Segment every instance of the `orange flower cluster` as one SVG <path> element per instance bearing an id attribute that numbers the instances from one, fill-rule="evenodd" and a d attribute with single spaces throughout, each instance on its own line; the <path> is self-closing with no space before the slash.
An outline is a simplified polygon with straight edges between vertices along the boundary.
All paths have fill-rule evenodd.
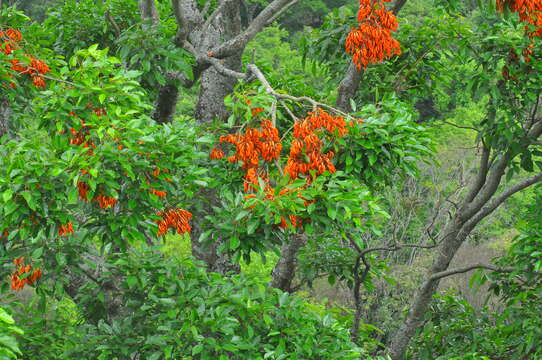
<path id="1" fill-rule="evenodd" d="M 115 205 L 118 200 L 112 197 L 107 196 L 102 194 L 100 194 L 91 200 L 98 202 L 101 209 L 106 209 Z M 80 198 L 85 201 L 89 201 L 88 196 L 88 191 L 90 190 L 90 186 L 86 182 L 82 181 L 78 181 L 77 185 Z"/>
<path id="2" fill-rule="evenodd" d="M 70 222 L 69 222 L 65 225 L 60 225 L 59 230 L 58 229 L 59 236 L 67 236 L 68 234 L 72 234 L 74 233 L 73 224 Z"/>
<path id="3" fill-rule="evenodd" d="M 161 211 L 156 214 L 163 218 L 157 222 L 158 226 L 158 236 L 162 236 L 166 234 L 171 227 L 176 230 L 178 234 L 191 233 L 191 227 L 189 222 L 192 217 L 191 213 L 185 210 L 181 209 L 170 209 L 166 211 Z"/>
<path id="4" fill-rule="evenodd" d="M 344 118 L 327 114 L 324 110 L 318 109 L 313 113 L 311 113 L 303 120 L 294 124 L 294 130 L 293 135 L 295 139 L 292 142 L 289 159 L 284 170 L 289 175 L 291 179 L 297 179 L 301 174 L 308 175 L 311 170 L 315 170 L 317 176 L 327 171 L 333 174 L 336 170 L 331 160 L 334 155 L 332 151 L 325 154 L 321 152 L 323 144 L 323 140 L 319 137 L 317 130 L 325 130 L 332 134 L 336 133 L 340 136 L 346 135 L 348 131 Z M 309 175 L 307 181 L 311 180 Z"/>
<path id="5" fill-rule="evenodd" d="M 217 160 L 218 159 L 222 159 L 224 156 L 224 151 L 216 146 L 214 146 L 210 154 L 210 158 L 213 159 Z"/>
<path id="6" fill-rule="evenodd" d="M 39 268 L 32 271 L 31 265 L 23 265 L 24 257 L 20 257 L 12 261 L 18 268 L 15 272 L 11 274 L 11 290 L 19 290 L 23 289 L 26 284 L 33 285 L 36 281 L 42 277 L 42 272 Z M 21 278 L 22 275 L 28 273 L 31 274 L 23 278 Z"/>
<path id="7" fill-rule="evenodd" d="M 278 131 L 274 126 L 271 121 L 263 119 L 260 125 L 260 129 L 252 128 L 247 128 L 244 134 L 232 134 L 220 137 L 220 143 L 230 143 L 236 147 L 236 153 L 226 159 L 231 162 L 243 161 L 242 168 L 246 171 L 244 185 L 244 191 L 249 192 L 254 190 L 254 185 L 258 185 L 258 177 L 262 178 L 264 182 L 269 183 L 266 174 L 259 169 L 260 159 L 270 162 L 271 161 L 279 158 L 282 147 L 280 140 Z M 211 153 L 211 158 L 216 159 L 221 159 L 224 155 L 223 151 L 215 147 Z"/>
<path id="8" fill-rule="evenodd" d="M 300 225 L 299 217 L 296 215 L 289 215 L 289 219 L 291 224 L 293 227 L 298 227 L 296 226 Z M 285 229 L 289 226 L 288 225 L 284 216 L 281 216 L 281 222 L 278 226 Z"/>
<path id="9" fill-rule="evenodd" d="M 87 183 L 82 181 L 78 181 L 77 185 L 80 198 L 85 201 L 88 201 L 88 194 L 87 194 L 90 189 L 90 187 Z"/>
<path id="10" fill-rule="evenodd" d="M 115 205 L 117 201 L 117 199 L 101 194 L 100 194 L 94 199 L 92 200 L 97 201 L 101 209 L 106 209 Z"/>
<path id="11" fill-rule="evenodd" d="M 386 10 L 384 3 L 391 0 L 360 0 L 360 5 L 357 17 L 359 23 L 358 27 L 351 30 L 346 39 L 345 49 L 347 53 L 353 55 L 353 61 L 359 70 L 364 69 L 370 64 L 379 63 L 395 55 L 401 55 L 400 43 L 390 35 L 397 30 L 398 24 L 397 20 L 392 11 Z"/>
<path id="12" fill-rule="evenodd" d="M 69 140 L 70 144 L 79 146 L 81 144 L 83 148 L 87 148 L 91 147 L 87 153 L 89 156 L 93 156 L 93 150 L 91 150 L 96 148 L 95 142 L 88 140 L 87 141 L 88 131 L 93 127 L 85 124 L 84 120 L 80 120 L 81 127 L 79 131 L 74 128 L 70 128 L 70 132 L 72 136 L 70 136 Z M 70 116 L 77 116 L 72 112 L 70 112 Z"/>
<path id="13" fill-rule="evenodd" d="M 26 74 L 31 77 L 34 86 L 41 88 L 45 88 L 45 81 L 43 75 L 44 75 L 50 72 L 49 67 L 43 62 L 34 58 L 30 55 L 26 54 L 30 61 L 28 66 L 23 65 L 18 59 L 10 59 L 11 69 L 21 74 Z M 16 49 L 18 48 L 18 44 L 22 39 L 21 33 L 15 29 L 8 29 L 5 31 L 0 31 L 0 46 L 1 50 L 4 54 L 9 55 Z M 11 83 L 10 86 L 15 87 L 15 83 Z"/>
<path id="14" fill-rule="evenodd" d="M 151 188 L 150 187 L 149 192 L 159 197 L 164 197 L 166 196 L 166 192 L 164 191 L 157 190 L 153 188 Z"/>
<path id="15" fill-rule="evenodd" d="M 529 37 L 542 37 L 542 2 L 539 0 L 496 0 L 496 4 L 497 10 L 503 12 L 506 7 L 512 12 L 517 12 L 519 17 L 522 22 L 533 25 L 537 28 L 533 31 L 530 31 L 528 26 L 524 27 Z"/>

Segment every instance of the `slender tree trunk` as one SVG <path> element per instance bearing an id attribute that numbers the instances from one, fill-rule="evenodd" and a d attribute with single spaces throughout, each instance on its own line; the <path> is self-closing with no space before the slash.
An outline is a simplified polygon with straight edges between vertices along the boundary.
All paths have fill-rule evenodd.
<path id="1" fill-rule="evenodd" d="M 172 121 L 175 113 L 179 90 L 177 85 L 171 82 L 160 87 L 154 111 L 152 117 L 155 121 L 161 124 L 168 123 Z"/>
<path id="2" fill-rule="evenodd" d="M 429 272 L 428 280 L 424 282 L 418 291 L 413 302 L 406 320 L 392 339 L 390 347 L 390 355 L 393 360 L 402 360 L 410 340 L 414 335 L 416 331 L 423 322 L 426 311 L 439 285 L 440 279 L 432 280 L 429 278 L 431 274 L 437 273 L 447 269 L 455 254 L 467 236 L 460 235 L 461 223 L 457 221 L 457 216 L 455 220 L 447 226 L 445 230 L 445 234 L 449 234 L 448 241 L 445 241 L 438 257 L 431 268 Z"/>
<path id="3" fill-rule="evenodd" d="M 149 21 L 154 25 L 158 25 L 159 23 L 159 17 L 157 9 L 156 10 L 155 0 L 139 0 L 138 3 L 140 11 L 141 17 L 145 23 L 145 21 Z"/>
<path id="4" fill-rule="evenodd" d="M 364 72 L 363 70 L 358 70 L 355 64 L 351 61 L 345 75 L 341 81 L 338 88 L 338 92 L 336 102 L 336 107 L 341 110 L 345 112 L 351 112 L 352 108 L 350 104 L 350 100 L 353 99 L 359 88 L 360 82 L 363 76 Z"/>
<path id="5" fill-rule="evenodd" d="M 296 261 L 298 250 L 306 244 L 307 238 L 305 234 L 297 234 L 290 237 L 290 241 L 282 245 L 281 250 L 281 256 L 278 262 L 272 272 L 272 280 L 269 285 L 272 287 L 278 288 L 286 292 L 292 292 L 292 285 L 296 271 Z"/>

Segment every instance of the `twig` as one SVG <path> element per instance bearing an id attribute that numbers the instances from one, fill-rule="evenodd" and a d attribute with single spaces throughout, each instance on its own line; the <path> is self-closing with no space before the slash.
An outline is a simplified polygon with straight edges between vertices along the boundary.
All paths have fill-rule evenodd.
<path id="1" fill-rule="evenodd" d="M 112 16 L 109 10 L 106 10 L 105 15 L 106 20 L 111 24 L 115 32 L 117 38 L 120 37 L 121 33 L 120 27 L 118 25 Z"/>
<path id="2" fill-rule="evenodd" d="M 490 264 L 477 263 L 463 267 L 444 271 L 435 273 L 429 277 L 428 281 L 433 281 L 445 277 L 457 274 L 468 272 L 475 269 L 485 269 L 494 271 L 499 272 L 512 272 L 516 270 L 516 268 L 510 267 L 505 267 L 507 268 L 500 267 Z"/>

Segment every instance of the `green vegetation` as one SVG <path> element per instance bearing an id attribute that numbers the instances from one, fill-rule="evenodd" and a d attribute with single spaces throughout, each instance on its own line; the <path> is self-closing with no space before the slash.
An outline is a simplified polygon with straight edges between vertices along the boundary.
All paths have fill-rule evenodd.
<path id="1" fill-rule="evenodd" d="M 542 358 L 542 103 L 542 9 L 538 3 L 515 0 L 460 1 L 456 0 L 357 1 L 327 0 L 171 0 L 0 1 L 0 360 L 272 359 L 463 360 L 536 360 Z M 401 54 L 394 53 L 395 39 L 400 43 Z"/>

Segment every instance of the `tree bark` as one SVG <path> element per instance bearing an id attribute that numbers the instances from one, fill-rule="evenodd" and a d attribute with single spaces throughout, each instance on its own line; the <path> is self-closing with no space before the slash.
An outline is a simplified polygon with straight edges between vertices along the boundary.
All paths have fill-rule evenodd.
<path id="1" fill-rule="evenodd" d="M 139 0 L 138 3 L 141 16 L 142 20 L 145 21 L 150 21 L 152 25 L 158 25 L 159 23 L 159 17 L 154 0 Z"/>
<path id="2" fill-rule="evenodd" d="M 342 111 L 347 112 L 351 112 L 352 108 L 350 104 L 350 100 L 354 98 L 355 95 L 359 88 L 360 82 L 363 76 L 364 72 L 363 70 L 358 70 L 355 64 L 351 61 L 345 75 L 341 81 L 338 88 L 338 92 L 336 102 L 336 107 Z"/>
<path id="3" fill-rule="evenodd" d="M 11 107 L 8 99 L 4 98 L 0 98 L 0 136 L 4 135 L 8 132 L 9 128 L 9 123 L 11 112 Z"/>
<path id="4" fill-rule="evenodd" d="M 224 99 L 227 95 L 231 94 L 236 83 L 237 79 L 221 74 L 213 67 L 208 67 L 201 75 L 201 87 L 195 111 L 195 116 L 197 120 L 203 123 L 209 123 L 216 119 L 220 121 L 224 121 L 229 117 L 224 103 Z M 240 6 L 239 1 L 227 1 L 221 12 L 217 14 L 209 27 L 209 30 L 203 34 L 203 38 L 198 48 L 201 52 L 208 53 L 215 47 L 222 42 L 230 40 L 240 34 L 241 30 Z M 223 65 L 229 69 L 236 71 L 241 70 L 241 56 L 245 46 L 231 56 L 223 59 Z"/>
<path id="5" fill-rule="evenodd" d="M 307 238 L 305 234 L 296 234 L 291 237 L 289 242 L 282 245 L 281 250 L 281 255 L 278 262 L 272 272 L 272 280 L 269 286 L 281 289 L 283 291 L 291 293 L 292 292 L 292 285 L 296 271 L 296 261 L 298 250 L 306 244 Z"/>
<path id="6" fill-rule="evenodd" d="M 156 102 L 154 111 L 152 117 L 155 121 L 161 124 L 171 122 L 175 114 L 176 106 L 177 103 L 179 90 L 176 84 L 171 82 L 160 87 L 158 97 Z"/>

